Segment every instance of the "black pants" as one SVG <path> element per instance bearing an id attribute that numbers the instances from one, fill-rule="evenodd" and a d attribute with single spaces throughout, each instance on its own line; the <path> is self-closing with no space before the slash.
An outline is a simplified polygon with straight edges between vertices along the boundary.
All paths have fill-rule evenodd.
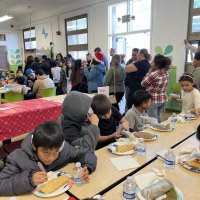
<path id="1" fill-rule="evenodd" d="M 119 112 L 119 105 L 118 104 L 122 99 L 124 95 L 124 92 L 116 92 L 115 94 L 117 103 L 116 104 L 112 104 L 112 106 L 114 106 Z M 113 95 L 115 93 L 110 93 L 110 95 Z"/>

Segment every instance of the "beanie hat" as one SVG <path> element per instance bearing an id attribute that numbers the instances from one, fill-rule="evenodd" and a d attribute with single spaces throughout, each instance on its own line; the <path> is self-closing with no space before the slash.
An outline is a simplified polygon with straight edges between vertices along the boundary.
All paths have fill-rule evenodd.
<path id="1" fill-rule="evenodd" d="M 32 69 L 30 68 L 26 70 L 26 75 L 28 76 L 33 73 L 34 73 Z"/>
<path id="2" fill-rule="evenodd" d="M 99 52 L 95 52 L 93 59 L 96 61 L 101 63 L 102 61 L 103 63 L 104 58 L 103 53 Z"/>

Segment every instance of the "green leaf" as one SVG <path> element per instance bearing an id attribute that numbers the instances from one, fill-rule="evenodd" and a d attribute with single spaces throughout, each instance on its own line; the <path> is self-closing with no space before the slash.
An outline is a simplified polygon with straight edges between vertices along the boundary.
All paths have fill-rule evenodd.
<path id="1" fill-rule="evenodd" d="M 18 49 L 17 49 L 15 50 L 15 54 L 17 54 L 21 51 Z"/>
<path id="2" fill-rule="evenodd" d="M 20 64 L 20 60 L 16 60 L 16 64 Z"/>
<path id="3" fill-rule="evenodd" d="M 13 54 L 11 54 L 10 57 L 11 59 L 15 59 L 15 55 Z"/>
<path id="4" fill-rule="evenodd" d="M 171 45 L 169 45 L 165 48 L 164 55 L 166 55 L 172 52 L 173 50 L 173 46 Z"/>
<path id="5" fill-rule="evenodd" d="M 159 54 L 163 55 L 163 51 L 161 46 L 157 46 L 155 47 L 155 51 L 158 55 Z"/>
<path id="6" fill-rule="evenodd" d="M 15 64 L 15 60 L 12 59 L 11 62 L 11 64 Z"/>
<path id="7" fill-rule="evenodd" d="M 14 54 L 14 49 L 10 49 L 10 53 Z"/>
<path id="8" fill-rule="evenodd" d="M 20 55 L 18 53 L 16 56 L 16 59 L 19 59 L 20 57 Z"/>

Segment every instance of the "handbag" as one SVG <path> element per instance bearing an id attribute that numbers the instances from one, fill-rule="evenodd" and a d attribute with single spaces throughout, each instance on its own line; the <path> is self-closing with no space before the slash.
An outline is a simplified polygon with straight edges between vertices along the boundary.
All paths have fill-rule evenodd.
<path id="1" fill-rule="evenodd" d="M 115 81 L 115 67 L 114 69 L 114 94 L 113 95 L 109 95 L 109 99 L 111 104 L 116 104 L 117 102 L 116 98 L 116 94 Z"/>

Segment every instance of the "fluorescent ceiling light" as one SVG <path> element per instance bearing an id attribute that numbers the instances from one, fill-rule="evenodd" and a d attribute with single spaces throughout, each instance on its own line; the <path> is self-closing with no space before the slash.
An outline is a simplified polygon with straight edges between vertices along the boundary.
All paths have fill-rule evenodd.
<path id="1" fill-rule="evenodd" d="M 2 22 L 13 18 L 13 17 L 9 15 L 5 15 L 1 17 L 0 18 L 0 22 Z"/>

